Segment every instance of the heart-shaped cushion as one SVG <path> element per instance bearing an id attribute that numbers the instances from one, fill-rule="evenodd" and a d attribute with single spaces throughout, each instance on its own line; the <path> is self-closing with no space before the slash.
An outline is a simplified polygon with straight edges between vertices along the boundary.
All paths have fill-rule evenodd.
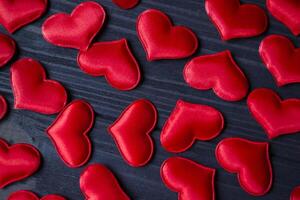
<path id="1" fill-rule="evenodd" d="M 8 108 L 6 100 L 4 96 L 0 95 L 0 120 L 3 119 L 7 112 L 7 106 Z"/>
<path id="2" fill-rule="evenodd" d="M 30 191 L 24 190 L 20 190 L 10 194 L 10 195 L 7 200 L 67 200 L 63 197 L 58 195 L 52 194 L 47 195 L 41 198 L 40 199 L 37 195 Z"/>
<path id="3" fill-rule="evenodd" d="M 16 46 L 14 40 L 10 37 L 4 34 L 0 34 L 0 67 L 3 67 L 14 55 L 16 50 Z"/>
<path id="4" fill-rule="evenodd" d="M 300 200 L 300 186 L 298 186 L 294 188 L 290 196 L 290 200 Z"/>
<path id="5" fill-rule="evenodd" d="M 139 2 L 139 0 L 112 0 L 116 5 L 123 9 L 130 9 L 136 6 Z"/>

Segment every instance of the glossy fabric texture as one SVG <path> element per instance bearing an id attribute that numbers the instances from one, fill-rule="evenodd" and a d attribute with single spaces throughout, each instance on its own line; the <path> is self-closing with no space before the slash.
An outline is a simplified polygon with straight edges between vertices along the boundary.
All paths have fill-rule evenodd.
<path id="1" fill-rule="evenodd" d="M 24 190 L 20 190 L 10 194 L 10 195 L 7 200 L 67 200 L 63 197 L 58 195 L 52 194 L 47 195 L 41 198 L 40 199 L 37 195 L 30 191 Z"/>
<path id="2" fill-rule="evenodd" d="M 227 171 L 231 173 L 237 173 L 238 180 L 241 186 L 245 191 L 254 196 L 261 196 L 266 194 L 270 190 L 272 183 L 272 169 L 271 162 L 269 156 L 269 144 L 265 142 L 255 142 L 248 140 L 240 138 L 226 138 L 219 143 L 216 148 L 216 157 L 219 164 Z"/>
<path id="3" fill-rule="evenodd" d="M 104 76 L 109 84 L 113 87 L 120 90 L 129 90 L 133 89 L 137 86 L 140 81 L 141 77 L 141 73 L 138 64 L 129 47 L 126 39 L 119 40 L 106 42 L 98 42 L 94 44 L 86 51 L 80 51 L 78 55 L 77 61 L 81 69 L 86 73 L 93 76 Z"/>
<path id="4" fill-rule="evenodd" d="M 116 5 L 123 9 L 130 9 L 138 5 L 139 1 L 140 0 L 112 0 Z"/>
<path id="5" fill-rule="evenodd" d="M 237 101 L 243 99 L 247 94 L 249 86 L 248 81 L 244 74 L 234 60 L 229 50 L 218 53 L 209 55 L 199 56 L 194 58 L 186 64 L 183 73 L 184 78 L 188 85 L 196 89 L 205 90 L 212 89 L 217 96 L 224 100 L 229 101 Z"/>
<path id="6" fill-rule="evenodd" d="M 47 19 L 44 23 L 42 27 L 42 33 L 45 39 L 49 42 L 57 46 L 73 48 L 86 50 L 93 39 L 102 27 L 106 16 L 105 12 L 102 6 L 95 2 L 90 1 L 88 2 L 84 2 L 78 5 L 73 11 L 70 15 L 63 13 L 54 14 Z"/>
<path id="7" fill-rule="evenodd" d="M 41 162 L 41 156 L 38 150 L 34 146 L 27 144 L 15 144 L 10 146 L 6 141 L 0 138 L 0 189 L 10 184 L 21 180 L 26 178 L 30 176 L 38 170 L 40 166 Z"/>
<path id="8" fill-rule="evenodd" d="M 150 136 L 157 122 L 157 112 L 155 107 L 149 100 L 141 99 L 134 102 L 127 107 L 113 124 L 109 126 L 108 131 L 112 136 L 124 160 L 130 165 L 134 167 L 139 167 L 144 165 L 148 163 L 151 158 L 153 154 L 154 148 L 152 139 Z"/>
<path id="9" fill-rule="evenodd" d="M 8 108 L 6 100 L 4 96 L 0 95 L 0 120 L 3 119 L 7 112 Z"/>
<path id="10" fill-rule="evenodd" d="M 300 200 L 300 186 L 296 186 L 298 187 L 294 188 L 290 196 L 290 200 Z"/>
<path id="11" fill-rule="evenodd" d="M 245 38 L 257 36 L 264 32 L 267 28 L 268 24 L 267 16 L 263 9 L 253 4 L 240 4 L 240 0 L 205 0 L 205 8 L 207 13 L 211 20 L 217 28 L 220 34 L 222 40 L 228 40 L 238 38 Z"/>
<path id="12" fill-rule="evenodd" d="M 279 35 L 270 35 L 263 40 L 260 45 L 259 50 L 260 55 L 267 68 L 275 79 L 277 86 L 281 86 L 292 83 L 300 83 L 300 62 L 299 64 L 300 56 L 300 48 L 296 49 L 291 41 L 287 37 Z"/>
<path id="13" fill-rule="evenodd" d="M 63 109 L 56 119 L 50 126 L 46 131 L 48 135 L 51 139 L 58 153 L 67 166 L 72 167 L 79 167 L 83 165 L 87 162 L 90 157 L 92 148 L 90 140 L 88 136 L 89 132 L 94 124 L 94 113 L 93 109 L 90 104 L 82 100 L 74 100 Z"/>
<path id="14" fill-rule="evenodd" d="M 189 28 L 182 26 L 174 26 L 168 16 L 164 13 L 158 10 L 152 9 L 148 9 L 139 15 L 137 22 L 137 27 L 138 36 L 146 52 L 147 58 L 150 61 L 164 59 L 177 59 L 184 58 L 190 56 L 197 50 L 198 46 L 198 40 L 196 36 Z"/>
<path id="15" fill-rule="evenodd" d="M 210 140 L 218 136 L 222 130 L 224 126 L 224 120 L 222 115 L 219 111 L 212 107 L 204 105 L 198 104 L 189 103 L 182 100 L 178 100 L 174 109 L 167 120 L 164 125 L 161 133 L 160 140 L 162 145 L 167 151 L 176 153 L 185 151 L 192 146 L 195 140 L 199 140 L 204 141 Z"/>
<path id="16" fill-rule="evenodd" d="M 2 67 L 9 62 L 14 55 L 16 50 L 16 46 L 14 40 L 10 37 L 4 34 L 0 34 L 0 67 Z"/>
<path id="17" fill-rule="evenodd" d="M 124 191 L 123 191 L 114 175 L 108 168 L 103 165 L 99 164 L 92 164 L 87 167 L 82 173 L 80 177 L 80 186 L 81 190 L 85 197 L 85 200 L 128 200 L 130 199 Z"/>
<path id="18" fill-rule="evenodd" d="M 264 129 L 270 139 L 278 137 L 282 135 L 296 133 L 300 131 L 300 99 L 290 99 L 282 100 L 275 92 L 270 89 L 261 88 L 253 91 L 250 94 L 247 101 L 248 107 L 253 116 L 256 120 Z"/>
<path id="19" fill-rule="evenodd" d="M 164 161 L 160 169 L 161 177 L 165 185 L 171 190 L 178 193 L 178 200 L 214 200 L 215 198 L 214 180 L 215 174 L 216 169 L 206 167 L 195 162 L 191 160 L 180 157 L 171 157 Z"/>

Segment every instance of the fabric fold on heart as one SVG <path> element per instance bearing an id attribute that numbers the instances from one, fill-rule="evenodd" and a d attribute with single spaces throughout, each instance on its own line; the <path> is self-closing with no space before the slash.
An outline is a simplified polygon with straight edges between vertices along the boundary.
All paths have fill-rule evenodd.
<path id="1" fill-rule="evenodd" d="M 0 95 L 0 120 L 2 120 L 6 114 L 8 109 L 7 102 L 4 96 Z"/>
<path id="2" fill-rule="evenodd" d="M 298 187 L 295 187 L 291 193 L 290 198 L 290 200 L 300 200 L 300 186 L 296 186 Z"/>
<path id="3" fill-rule="evenodd" d="M 123 9 L 130 9 L 138 5 L 139 1 L 140 0 L 112 0 L 112 2 L 116 4 L 118 6 Z"/>
<path id="4" fill-rule="evenodd" d="M 12 38 L 7 35 L 3 34 L 0 33 L 0 68 L 2 67 L 10 61 L 14 55 L 16 51 L 16 46 L 15 42 Z"/>
<path id="5" fill-rule="evenodd" d="M 63 197 L 58 195 L 52 194 L 47 195 L 41 198 L 41 199 L 34 193 L 30 191 L 26 190 L 21 190 L 14 192 L 10 194 L 7 200 L 67 200 Z"/>

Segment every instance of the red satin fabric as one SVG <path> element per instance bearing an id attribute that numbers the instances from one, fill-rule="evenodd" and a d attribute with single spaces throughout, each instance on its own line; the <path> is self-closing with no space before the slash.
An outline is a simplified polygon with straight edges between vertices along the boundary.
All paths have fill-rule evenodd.
<path id="1" fill-rule="evenodd" d="M 94 44 L 86 51 L 80 51 L 78 55 L 77 61 L 81 69 L 86 73 L 93 76 L 104 76 L 109 84 L 113 87 L 120 90 L 129 90 L 133 89 L 137 86 L 140 81 L 141 77 L 139 66 L 129 47 L 126 39 L 119 40 L 106 42 L 99 42 Z"/>
<path id="2" fill-rule="evenodd" d="M 294 188 L 290 196 L 290 200 L 300 200 L 300 186 L 296 186 L 298 187 Z"/>
<path id="3" fill-rule="evenodd" d="M 174 26 L 168 16 L 164 13 L 158 10 L 152 9 L 148 9 L 139 15 L 137 22 L 137 30 L 139 38 L 145 50 L 147 55 L 147 59 L 150 61 L 164 59 L 177 59 L 184 58 L 190 56 L 197 50 L 198 46 L 198 40 L 196 36 L 190 29 L 183 26 Z"/>
<path id="4" fill-rule="evenodd" d="M 194 104 L 186 102 L 182 100 L 178 100 L 176 106 L 170 115 L 163 128 L 161 133 L 160 140 L 162 145 L 167 151 L 176 153 L 184 151 L 191 147 L 196 140 L 200 140 L 205 141 L 210 140 L 218 136 L 222 130 L 224 125 L 224 120 L 222 115 L 219 111 L 212 107 L 204 105 L 198 104 Z"/>
<path id="5" fill-rule="evenodd" d="M 162 165 L 160 171 L 162 180 L 169 189 L 175 192 L 178 192 L 178 200 L 215 200 L 214 178 L 215 174 L 215 169 L 206 167 L 188 159 L 180 157 L 171 157 L 166 160 Z"/>
<path id="6" fill-rule="evenodd" d="M 4 97 L 4 96 L 1 95 L 0 98 L 0 120 L 3 119 L 6 114 L 8 109 L 7 110 L 7 106 L 8 108 L 6 100 Z"/>
<path id="7" fill-rule="evenodd" d="M 123 9 L 130 9 L 136 6 L 139 2 L 139 0 L 112 0 L 116 5 Z"/>
<path id="8" fill-rule="evenodd" d="M 240 100 L 246 96 L 248 91 L 249 86 L 248 81 L 244 74 L 234 60 L 229 50 L 218 53 L 209 55 L 199 56 L 194 58 L 186 64 L 183 73 L 184 78 L 187 83 L 192 87 L 196 89 L 203 90 L 213 89 L 216 95 L 222 99 L 228 101 L 236 101 Z"/>
<path id="9" fill-rule="evenodd" d="M 63 109 L 56 119 L 46 131 L 48 135 L 51 139 L 58 153 L 67 166 L 74 168 L 75 167 L 79 167 L 83 165 L 87 162 L 90 157 L 92 148 L 90 140 L 88 134 L 92 127 L 94 123 L 94 113 L 93 109 L 90 104 L 82 100 L 74 100 Z"/>
<path id="10" fill-rule="evenodd" d="M 4 34 L 0 34 L 0 67 L 3 67 L 14 55 L 16 50 L 16 46 L 14 40 L 10 37 Z"/>
<path id="11" fill-rule="evenodd" d="M 63 197 L 58 195 L 50 194 L 45 196 L 40 199 L 37 195 L 30 191 L 24 190 L 20 190 L 10 194 L 10 195 L 7 200 L 67 200 Z"/>
<path id="12" fill-rule="evenodd" d="M 261 196 L 266 194 L 270 189 L 272 185 L 272 168 L 269 156 L 269 144 L 265 142 L 255 142 L 248 140 L 240 138 L 226 138 L 221 141 L 217 146 L 216 151 L 216 157 L 219 164 L 227 171 L 231 173 L 237 173 L 238 180 L 241 186 L 245 191 L 254 196 Z"/>
<path id="13" fill-rule="evenodd" d="M 155 106 L 149 101 L 145 99 L 141 99 L 134 102 L 127 107 L 113 124 L 109 126 L 108 130 L 114 139 L 121 154 L 124 160 L 130 165 L 134 167 L 138 167 L 146 165 L 152 157 L 154 149 L 153 142 L 150 135 L 155 126 L 157 122 L 157 112 Z"/>

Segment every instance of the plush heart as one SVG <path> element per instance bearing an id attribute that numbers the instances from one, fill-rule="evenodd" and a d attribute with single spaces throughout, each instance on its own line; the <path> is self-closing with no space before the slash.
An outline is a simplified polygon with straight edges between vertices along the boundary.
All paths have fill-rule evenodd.
<path id="1" fill-rule="evenodd" d="M 183 74 L 185 80 L 191 87 L 202 90 L 213 89 L 217 96 L 224 100 L 231 101 L 236 101 L 240 100 L 245 97 L 248 91 L 249 86 L 248 81 L 244 74 L 236 63 L 232 57 L 232 56 L 229 50 L 210 55 L 200 56 L 194 58 L 189 62 L 185 66 Z"/>
<path id="2" fill-rule="evenodd" d="M 94 44 L 86 51 L 80 51 L 78 55 L 77 61 L 81 69 L 88 74 L 94 76 L 105 76 L 106 80 L 111 86 L 120 90 L 130 90 L 134 88 L 138 85 L 141 76 L 139 66 L 135 58 L 131 52 L 126 39 L 119 40 L 107 42 L 99 42 Z"/>
<path id="3" fill-rule="evenodd" d="M 0 67 L 3 67 L 14 55 L 16 50 L 16 46 L 14 40 L 10 37 L 6 35 L 2 34 L 0 34 Z"/>
<path id="4" fill-rule="evenodd" d="M 269 144 L 265 142 L 255 142 L 240 138 L 226 138 L 221 141 L 217 146 L 216 151 L 216 157 L 219 164 L 226 170 L 231 173 L 237 173 L 238 180 L 241 186 L 245 191 L 254 196 L 261 196 L 265 194 L 270 190 L 272 183 L 272 168 L 269 156 Z"/>
<path id="5" fill-rule="evenodd" d="M 295 188 L 294 189 L 291 194 L 290 196 L 290 200 L 300 200 L 300 186 L 299 186 Z"/>
<path id="6" fill-rule="evenodd" d="M 195 34 L 188 28 L 181 26 L 173 26 L 171 21 L 167 15 L 162 12 L 158 10 L 152 9 L 148 9 L 139 15 L 137 22 L 137 30 L 139 38 L 145 50 L 147 55 L 147 59 L 150 61 L 162 59 L 177 59 L 184 58 L 190 56 L 197 50 L 198 46 L 198 40 Z"/>
<path id="7" fill-rule="evenodd" d="M 248 107 L 253 116 L 257 121 L 264 129 L 270 139 L 283 135 L 299 132 L 300 130 L 300 99 L 289 99 L 282 101 L 280 97 L 276 93 L 270 89 L 260 88 L 261 89 L 256 89 L 249 94 L 247 101 Z"/>
<path id="8" fill-rule="evenodd" d="M 73 11 L 70 15 L 63 13 L 54 14 L 47 19 L 44 23 L 42 27 L 42 33 L 44 37 L 48 42 L 58 46 L 86 50 L 89 46 L 93 39 L 102 27 L 106 16 L 105 12 L 102 6 L 95 2 L 84 2 L 78 5 Z"/>
<path id="9" fill-rule="evenodd" d="M 3 188 L 8 185 L 14 182 L 19 181 L 26 178 L 30 176 L 38 170 L 40 166 L 41 160 L 41 156 L 39 152 L 36 148 L 31 145 L 27 144 L 16 144 L 9 146 L 4 140 L 0 138 L 0 188 Z"/>
<path id="10" fill-rule="evenodd" d="M 215 198 L 214 179 L 215 173 L 215 169 L 210 168 L 206 167 L 188 159 L 183 158 L 179 157 L 171 157 L 166 160 L 162 165 L 160 171 L 162 180 L 169 189 L 175 192 L 178 192 L 178 200 L 214 200 Z"/>
<path id="11" fill-rule="evenodd" d="M 263 40 L 260 45 L 259 50 L 260 55 L 267 68 L 273 76 L 278 86 L 281 86 L 292 83 L 300 83 L 300 66 L 299 62 L 300 56 L 300 49 L 296 49 L 291 41 L 287 38 L 283 36 L 277 35 L 270 35 Z"/>
<path id="12" fill-rule="evenodd" d="M 104 166 L 100 164 L 92 164 L 87 167 L 83 172 L 80 177 L 80 188 L 84 195 L 86 200 L 130 200 L 130 199 L 124 191 L 123 191 L 114 175 L 109 169 Z"/>
<path id="13" fill-rule="evenodd" d="M 55 147 L 62 160 L 70 167 L 79 167 L 85 164 L 88 160 L 90 156 L 91 152 L 91 143 L 88 134 L 94 123 L 94 113 L 93 109 L 90 104 L 82 100 L 73 101 L 63 109 L 56 119 L 46 131 Z"/>
<path id="14" fill-rule="evenodd" d="M 176 106 L 167 121 L 166 121 L 161 133 L 160 140 L 162 145 L 167 151 L 176 153 L 185 151 L 192 146 L 195 140 L 199 140 L 204 141 L 210 140 L 218 136 L 222 130 L 224 125 L 224 120 L 222 115 L 219 111 L 212 107 L 204 105 L 199 104 L 195 104 L 189 103 L 178 99 Z"/>
<path id="15" fill-rule="evenodd" d="M 47 7 L 47 0 L 28 0 L 24 1 L 16 0 L 1 0 L 0 3 L 0 24 L 1 24 L 11 33 L 12 33 L 21 27 L 30 23 L 39 18 L 45 11 Z"/>
<path id="16" fill-rule="evenodd" d="M 115 4 L 121 8 L 125 9 L 129 9 L 135 7 L 139 2 L 139 0 L 112 0 Z"/>
<path id="17" fill-rule="evenodd" d="M 62 110 L 65 105 L 67 101 L 67 94 L 63 86 L 59 83 L 55 81 L 46 79 L 46 74 L 44 69 L 39 62 L 29 58 L 25 58 L 19 60 L 12 65 L 11 70 L 11 83 L 14 95 L 14 100 L 15 102 L 14 107 L 17 109 L 25 109 L 44 114 L 53 114 L 57 113 Z"/>
<path id="18" fill-rule="evenodd" d="M 0 120 L 3 119 L 7 112 L 7 103 L 4 97 L 4 96 L 1 95 L 0 98 Z"/>
<path id="19" fill-rule="evenodd" d="M 264 32 L 267 28 L 268 24 L 268 20 L 266 15 L 263 9 L 253 4 L 243 4 L 241 5 L 239 0 L 206 0 L 205 5 L 206 11 L 211 20 L 217 28 L 220 34 L 222 40 L 228 40 L 236 38 L 244 38 L 251 37 L 259 35 Z"/>
<path id="20" fill-rule="evenodd" d="M 20 190 L 10 194 L 10 195 L 7 200 L 67 200 L 64 197 L 57 195 L 52 194 L 48 195 L 45 196 L 40 199 L 40 198 L 36 196 L 37 195 L 29 191 L 25 190 Z"/>

